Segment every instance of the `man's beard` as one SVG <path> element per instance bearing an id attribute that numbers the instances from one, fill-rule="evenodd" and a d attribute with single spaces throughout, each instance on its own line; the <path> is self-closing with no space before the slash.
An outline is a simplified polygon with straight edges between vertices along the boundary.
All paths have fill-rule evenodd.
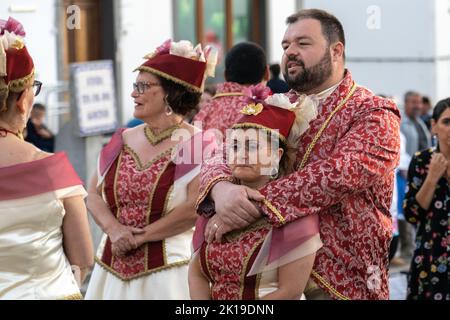
<path id="1" fill-rule="evenodd" d="M 316 65 L 306 68 L 304 62 L 300 60 L 296 60 L 295 58 L 289 58 L 286 62 L 285 68 L 283 73 L 286 81 L 290 88 L 300 93 L 304 92 L 308 92 L 315 88 L 320 86 L 331 76 L 332 72 L 332 63 L 330 54 L 327 50 L 324 55 L 320 61 Z M 294 76 L 290 76 L 288 70 L 288 62 L 294 61 L 300 65 L 304 69 L 298 73 L 298 74 Z"/>

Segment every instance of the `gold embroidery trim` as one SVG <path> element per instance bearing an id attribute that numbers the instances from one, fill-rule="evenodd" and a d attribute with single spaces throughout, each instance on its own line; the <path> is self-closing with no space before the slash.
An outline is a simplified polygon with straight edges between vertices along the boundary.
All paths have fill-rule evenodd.
<path id="1" fill-rule="evenodd" d="M 124 149 L 126 149 L 130 154 L 137 164 L 138 168 L 137 167 L 138 171 L 144 171 L 151 167 L 154 163 L 158 161 L 165 156 L 170 153 L 171 153 L 174 147 L 170 148 L 167 150 L 162 152 L 154 158 L 144 165 L 143 165 L 141 160 L 139 156 L 129 145 L 125 144 L 124 145 Z"/>
<path id="2" fill-rule="evenodd" d="M 197 210 L 201 202 L 203 202 L 206 197 L 214 185 L 220 181 L 227 181 L 232 182 L 235 180 L 230 176 L 221 175 L 214 178 L 210 181 L 205 189 L 200 195 L 197 200 L 197 201 L 195 206 Z"/>
<path id="3" fill-rule="evenodd" d="M 19 79 L 11 80 L 8 85 L 10 91 L 18 93 L 24 90 L 27 85 L 29 85 L 30 80 L 31 80 L 35 73 L 35 69 L 33 68 L 30 74 L 26 76 Z"/>
<path id="4" fill-rule="evenodd" d="M 254 252 L 258 247 L 265 239 L 265 237 L 264 237 L 261 239 L 254 245 L 245 258 L 244 261 L 243 267 L 240 279 L 240 291 L 239 295 L 241 300 L 243 299 L 243 294 L 245 281 L 246 273 L 250 258 L 251 258 Z M 255 287 L 255 291 L 256 289 L 258 287 Z"/>
<path id="5" fill-rule="evenodd" d="M 161 217 L 165 217 L 168 212 L 167 211 L 168 204 L 171 196 L 171 194 L 173 191 L 174 186 L 173 183 L 171 187 L 170 187 L 165 199 L 163 211 Z M 167 254 L 166 239 L 163 239 L 162 248 L 163 246 L 163 254 L 164 264 L 167 264 Z"/>
<path id="6" fill-rule="evenodd" d="M 231 242 L 234 241 L 242 235 L 247 233 L 250 232 L 262 229 L 271 225 L 268 222 L 265 218 L 262 218 L 248 226 L 242 229 L 235 230 L 230 232 L 225 235 L 224 236 L 226 240 Z"/>
<path id="7" fill-rule="evenodd" d="M 156 189 L 157 186 L 162 176 L 169 165 L 171 161 L 167 161 L 167 162 L 162 169 L 158 174 L 152 188 L 149 199 L 149 204 L 148 209 L 146 215 L 146 225 L 147 227 L 150 223 L 150 218 L 153 199 Z M 144 262 L 145 260 L 145 270 L 148 271 L 148 258 L 149 252 L 148 243 L 144 243 L 145 247 L 144 249 L 145 255 Z M 166 240 L 162 239 L 162 243 L 163 259 L 165 265 L 167 260 L 166 254 L 165 247 L 165 241 Z M 161 156 L 158 160 L 162 159 L 162 157 Z"/>
<path id="8" fill-rule="evenodd" d="M 253 128 L 260 129 L 268 133 L 269 134 L 273 134 L 277 136 L 278 136 L 283 143 L 287 144 L 287 139 L 280 133 L 275 130 L 262 125 L 257 124 L 253 123 L 240 123 L 232 126 L 232 129 L 244 129 Z"/>
<path id="9" fill-rule="evenodd" d="M 264 106 L 260 103 L 254 104 L 256 103 L 251 103 L 247 105 L 239 112 L 242 114 L 247 115 L 251 115 L 256 116 L 262 112 L 264 108 Z"/>
<path id="10" fill-rule="evenodd" d="M 272 211 L 277 217 L 281 223 L 281 224 L 285 224 L 286 222 L 285 218 L 282 216 L 278 209 L 277 209 L 266 199 L 263 200 L 264 205 Z"/>
<path id="11" fill-rule="evenodd" d="M 158 272 L 177 267 L 180 267 L 189 264 L 190 260 L 185 260 L 166 265 L 148 270 L 128 277 L 125 277 L 118 272 L 102 262 L 101 260 L 96 257 L 95 260 L 96 263 L 107 271 L 124 281 L 129 281 L 137 279 Z"/>
<path id="12" fill-rule="evenodd" d="M 332 112 L 326 120 L 316 135 L 313 140 L 309 145 L 305 153 L 301 162 L 297 168 L 297 170 L 300 170 L 304 168 L 309 157 L 312 151 L 325 130 L 328 126 L 334 116 L 348 101 L 353 95 L 357 88 L 356 82 L 355 84 L 354 82 L 350 91 L 346 97 L 341 102 Z"/>
<path id="13" fill-rule="evenodd" d="M 123 152 L 122 151 L 119 155 L 118 161 L 115 174 L 114 181 L 113 189 L 114 195 L 114 199 L 117 210 L 116 215 L 116 219 L 118 220 L 120 216 L 120 211 L 119 198 L 117 192 L 117 183 L 120 170 L 120 168 L 122 161 Z"/>
<path id="14" fill-rule="evenodd" d="M 342 300 L 351 300 L 351 299 L 340 293 L 329 283 L 315 271 L 313 270 L 312 269 L 311 275 L 313 276 L 329 290 L 329 292 L 333 294 L 338 298 Z"/>
<path id="15" fill-rule="evenodd" d="M 145 66 L 141 66 L 137 68 L 133 71 L 140 71 L 152 73 L 167 79 L 184 86 L 194 91 L 195 92 L 202 93 L 202 89 L 178 78 L 172 76 L 164 72 L 162 72 L 153 68 Z"/>
<path id="16" fill-rule="evenodd" d="M 166 129 L 159 133 L 158 134 L 154 133 L 152 129 L 147 125 L 144 129 L 144 134 L 150 144 L 154 146 L 158 144 L 164 140 L 172 136 L 172 135 L 176 130 L 180 129 L 183 119 L 179 122 L 179 123 Z"/>
<path id="17" fill-rule="evenodd" d="M 211 271 L 209 263 L 209 245 L 207 244 L 205 248 L 205 263 L 207 271 L 207 272 L 209 275 L 208 279 L 209 277 L 213 282 L 213 277 Z M 212 285 L 211 287 L 211 295 L 212 293 Z"/>
<path id="18" fill-rule="evenodd" d="M 70 295 L 69 295 L 62 298 L 64 300 L 82 300 L 85 298 L 80 294 L 82 293 L 78 293 Z"/>
<path id="19" fill-rule="evenodd" d="M 259 293 L 260 284 L 262 276 L 262 273 L 258 273 L 256 276 L 255 289 L 255 300 L 260 300 Z"/>
<path id="20" fill-rule="evenodd" d="M 155 182 L 153 185 L 152 190 L 150 194 L 149 203 L 146 220 L 146 225 L 149 225 L 150 218 L 152 205 L 153 198 L 156 191 L 156 188 L 162 176 L 167 168 L 171 162 L 169 161 L 167 161 L 167 162 L 157 175 Z M 165 203 L 164 206 L 166 205 Z"/>
<path id="21" fill-rule="evenodd" d="M 215 99 L 223 97 L 238 96 L 246 96 L 242 93 L 238 92 L 233 92 L 229 93 L 220 93 L 215 95 L 212 99 Z"/>
<path id="22" fill-rule="evenodd" d="M 117 209 L 116 216 L 117 221 L 119 221 L 120 215 L 120 209 L 119 198 L 117 192 L 117 184 L 120 168 L 122 161 L 123 151 L 121 151 L 119 155 L 118 161 L 115 174 L 114 181 L 113 190 L 114 194 L 114 198 L 115 204 Z M 113 265 L 114 261 L 114 253 L 113 255 L 111 251 L 111 265 Z M 111 250 L 112 248 L 112 243 L 111 245 Z"/>

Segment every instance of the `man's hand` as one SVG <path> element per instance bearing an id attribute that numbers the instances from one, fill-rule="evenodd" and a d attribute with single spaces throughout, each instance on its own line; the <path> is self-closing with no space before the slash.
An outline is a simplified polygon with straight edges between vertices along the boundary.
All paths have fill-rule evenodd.
<path id="1" fill-rule="evenodd" d="M 261 217 L 260 211 L 252 201 L 258 202 L 263 200 L 264 198 L 258 191 L 244 186 L 237 185 L 227 182 L 220 182 L 215 185 L 211 191 L 211 197 L 215 203 L 216 218 L 212 222 L 208 223 L 205 233 L 205 239 L 211 239 L 215 238 L 218 242 L 222 237 L 222 235 L 230 231 L 243 228 L 249 225 Z"/>

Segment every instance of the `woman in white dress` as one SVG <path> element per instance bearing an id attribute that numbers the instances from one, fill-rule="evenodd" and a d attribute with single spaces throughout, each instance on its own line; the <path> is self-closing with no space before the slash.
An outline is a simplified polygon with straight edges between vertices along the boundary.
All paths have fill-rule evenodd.
<path id="1" fill-rule="evenodd" d="M 21 24 L 11 18 L 7 21 L 0 20 L 0 178 L 0 299 L 82 299 L 79 287 L 93 263 L 93 250 L 87 217 L 87 213 L 83 198 L 86 194 L 81 182 L 64 153 L 51 154 L 45 153 L 23 140 L 22 134 L 30 114 L 35 96 L 40 92 L 41 83 L 34 80 L 34 65 L 21 37 L 24 33 Z"/>
<path id="2" fill-rule="evenodd" d="M 198 176 L 202 159 L 191 159 L 194 144 L 208 142 L 199 130 L 183 121 L 183 117 L 196 107 L 199 101 L 206 75 L 212 75 L 213 64 L 208 65 L 205 54 L 199 45 L 195 48 L 187 41 L 176 43 L 168 40 L 151 55 L 147 56 L 146 62 L 137 68 L 139 72 L 131 95 L 135 104 L 134 117 L 143 120 L 145 124 L 126 130 L 120 128 L 100 154 L 98 174 L 90 184 L 88 199 L 88 207 L 95 220 L 105 233 L 97 251 L 96 263 L 86 295 L 86 299 L 189 299 L 187 272 L 190 255 L 190 247 L 196 216 L 194 206 L 198 193 Z M 184 137 L 184 142 L 179 142 L 179 138 L 171 139 L 173 134 Z M 179 161 L 187 157 L 190 161 Z"/>

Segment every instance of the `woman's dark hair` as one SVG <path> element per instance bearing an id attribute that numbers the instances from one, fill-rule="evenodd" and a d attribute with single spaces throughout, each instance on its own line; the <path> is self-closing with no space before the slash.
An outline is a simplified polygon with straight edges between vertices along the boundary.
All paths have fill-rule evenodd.
<path id="1" fill-rule="evenodd" d="M 448 108 L 450 108 L 450 98 L 446 98 L 446 99 L 439 101 L 434 108 L 432 116 L 432 119 L 437 122 L 441 116 L 445 111 Z"/>
<path id="2" fill-rule="evenodd" d="M 158 77 L 162 87 L 167 95 L 167 102 L 170 106 L 174 113 L 184 116 L 188 114 L 196 108 L 200 101 L 201 93 L 194 91 L 182 85 L 166 79 L 159 76 Z"/>

